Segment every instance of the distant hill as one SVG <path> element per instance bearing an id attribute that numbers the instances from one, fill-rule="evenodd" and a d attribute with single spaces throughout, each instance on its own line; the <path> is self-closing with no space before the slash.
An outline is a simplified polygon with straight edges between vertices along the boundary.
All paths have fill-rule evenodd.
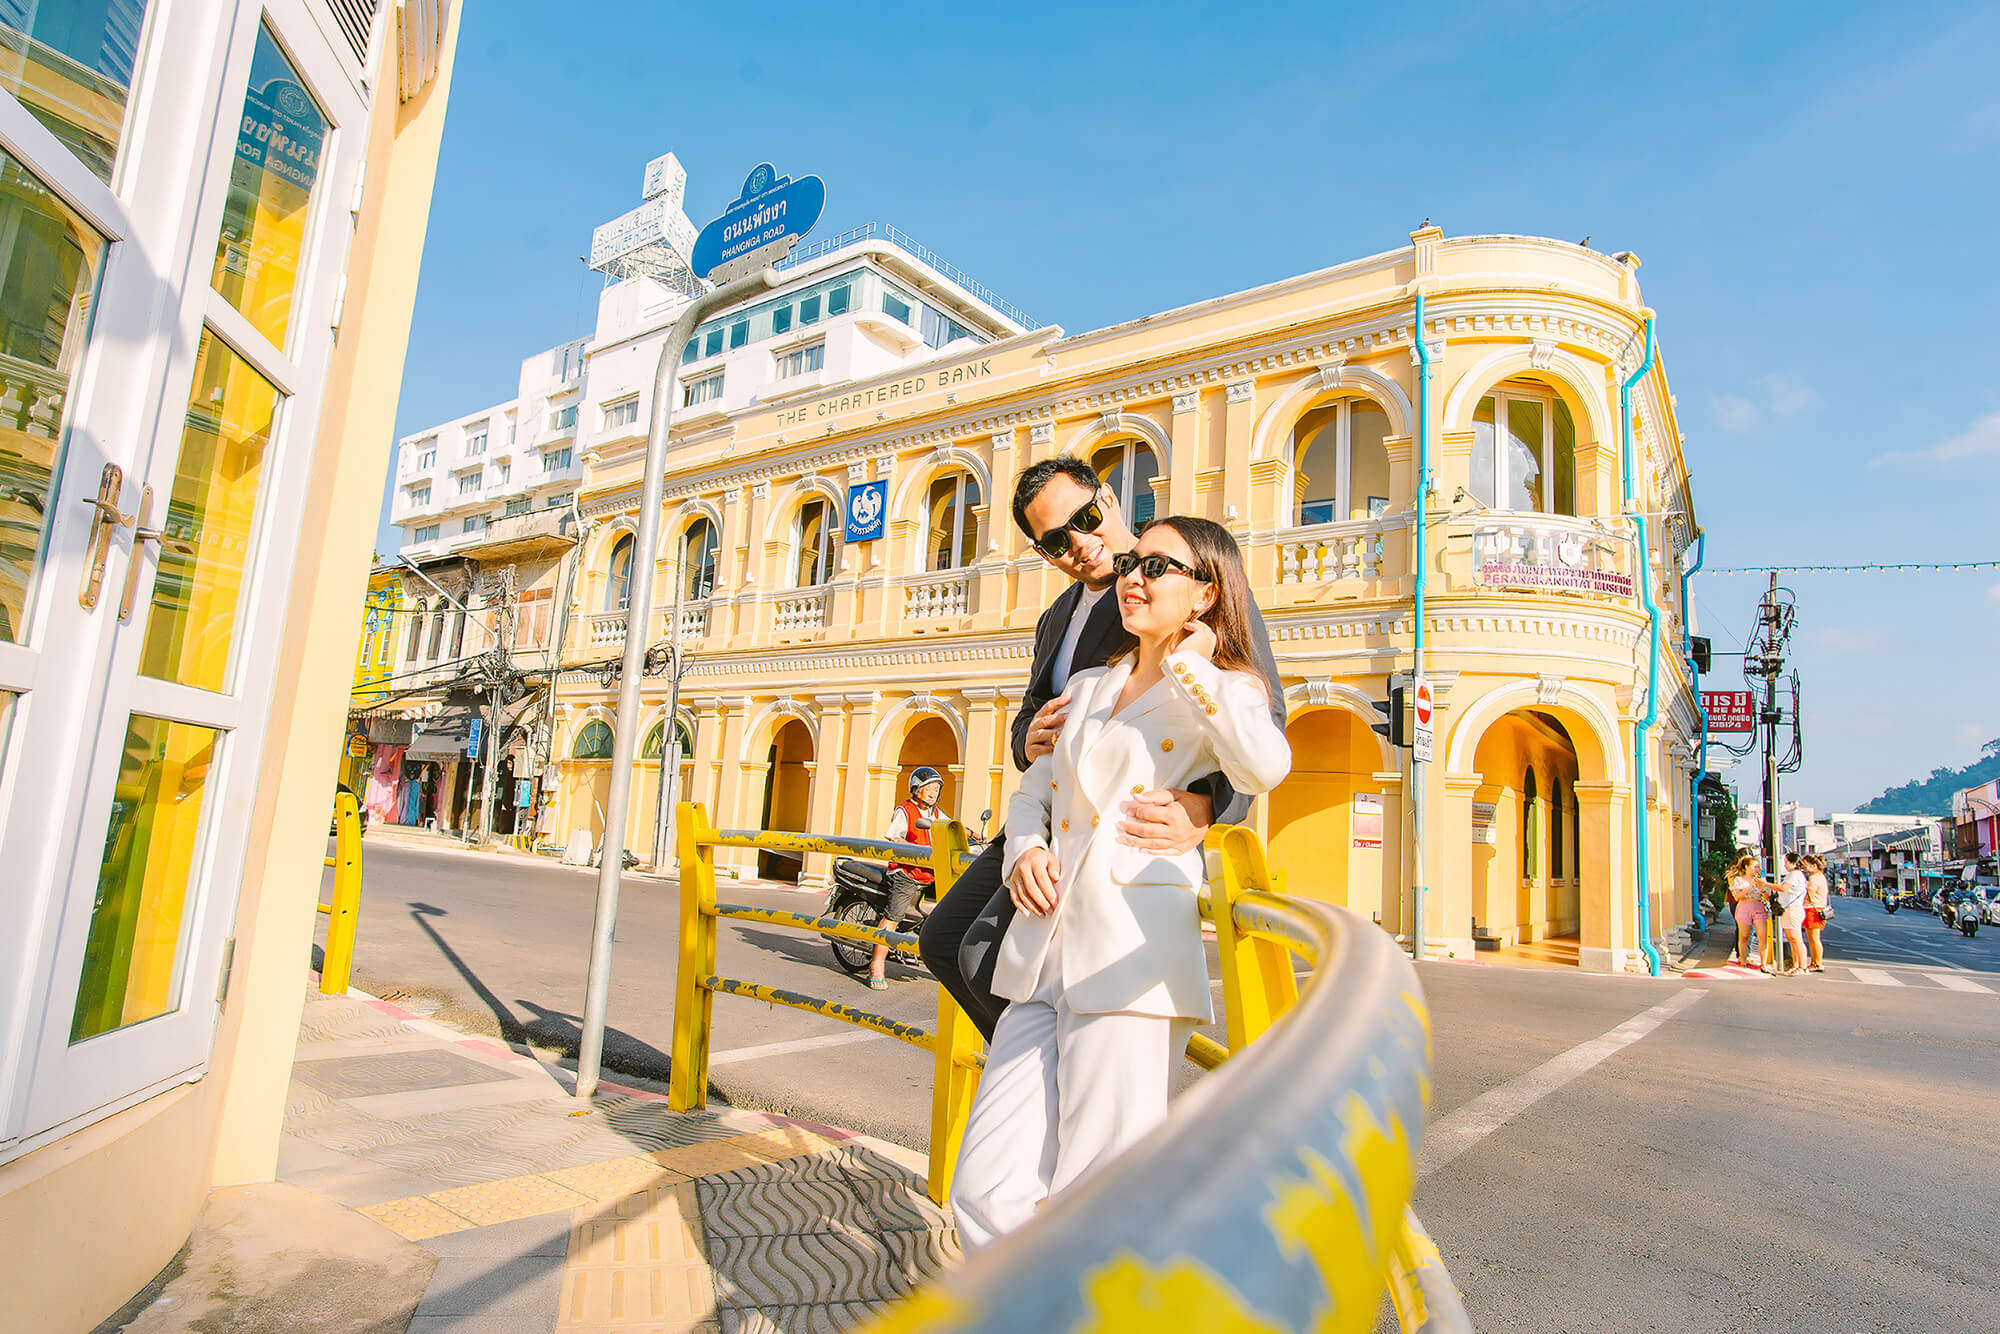
<path id="1" fill-rule="evenodd" d="M 1983 744 L 1981 758 L 1970 765 L 1960 769 L 1935 768 L 1927 779 L 1914 781 L 1890 788 L 1881 795 L 1857 808 L 1859 813 L 1912 814 L 1943 817 L 1951 815 L 1951 797 L 1958 790 L 1979 785 L 2000 777 L 2000 737 Z"/>

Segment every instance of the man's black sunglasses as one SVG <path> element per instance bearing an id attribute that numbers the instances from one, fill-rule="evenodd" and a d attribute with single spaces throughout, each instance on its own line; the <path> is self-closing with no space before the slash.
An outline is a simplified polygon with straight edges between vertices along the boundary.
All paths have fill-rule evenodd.
<path id="1" fill-rule="evenodd" d="M 1097 498 L 1093 497 L 1076 510 L 1064 524 L 1044 534 L 1036 540 L 1037 547 L 1051 559 L 1059 559 L 1067 553 L 1072 545 L 1071 532 L 1094 533 L 1104 522 L 1104 514 Z"/>
<path id="2" fill-rule="evenodd" d="M 1182 574 L 1199 582 L 1211 582 L 1208 576 L 1164 554 L 1155 553 L 1142 556 L 1134 552 L 1125 552 L 1114 555 L 1112 563 L 1115 576 L 1121 579 L 1137 568 L 1147 581 L 1158 580 L 1171 570 Z"/>

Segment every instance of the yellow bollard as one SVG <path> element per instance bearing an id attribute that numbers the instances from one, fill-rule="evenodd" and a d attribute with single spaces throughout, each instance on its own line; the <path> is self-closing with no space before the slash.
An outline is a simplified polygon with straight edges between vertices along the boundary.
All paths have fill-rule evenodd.
<path id="1" fill-rule="evenodd" d="M 1239 1052 L 1260 1036 L 1296 1002 L 1298 993 L 1290 953 L 1282 944 L 1239 932 L 1234 919 L 1234 901 L 1246 892 L 1271 890 L 1271 880 L 1262 845 L 1253 832 L 1240 826 L 1211 827 L 1207 846 L 1218 852 L 1222 875 L 1211 881 L 1213 914 L 1223 986 L 1227 1044 L 1230 1052 Z"/>
<path id="2" fill-rule="evenodd" d="M 701 983 L 716 972 L 717 930 L 714 859 L 713 832 L 702 805 L 683 801 L 676 808 L 681 897 L 679 952 L 669 1084 L 669 1107 L 678 1112 L 697 1110 L 706 1106 L 713 1003 L 713 992 Z"/>
<path id="3" fill-rule="evenodd" d="M 944 987 L 938 985 L 938 1022 L 933 1039 L 934 1065 L 933 1102 L 926 1192 L 934 1203 L 943 1204 L 948 1196 L 951 1178 L 981 1071 L 974 1065 L 984 1041 L 975 1026 Z M 956 882 L 960 857 L 969 849 L 964 826 L 955 820 L 932 828 L 931 866 L 934 873 L 937 897 L 940 902 Z"/>
<path id="4" fill-rule="evenodd" d="M 348 991 L 358 918 L 358 910 L 361 888 L 361 841 L 358 800 L 352 793 L 338 793 L 335 800 L 336 852 L 328 863 L 336 868 L 332 904 L 321 906 L 330 916 L 319 987 L 322 994 L 341 995 Z"/>

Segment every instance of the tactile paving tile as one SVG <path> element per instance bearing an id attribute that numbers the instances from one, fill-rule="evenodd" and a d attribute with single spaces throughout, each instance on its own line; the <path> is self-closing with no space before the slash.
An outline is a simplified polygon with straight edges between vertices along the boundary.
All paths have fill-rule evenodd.
<path id="1" fill-rule="evenodd" d="M 301 1021 L 299 1039 L 301 1043 L 397 1036 L 405 1032 L 405 1025 L 393 1016 L 353 997 L 329 997 L 309 990 Z"/>
<path id="2" fill-rule="evenodd" d="M 541 1176 L 523 1176 L 433 1193 L 426 1198 L 479 1226 L 508 1222 L 591 1203 L 587 1197 L 557 1182 Z"/>
<path id="3" fill-rule="evenodd" d="M 954 1228 L 939 1230 L 886 1232 L 880 1235 L 889 1250 L 900 1283 L 899 1291 L 905 1291 L 930 1281 L 962 1263 L 963 1255 Z"/>
<path id="4" fill-rule="evenodd" d="M 916 1179 L 899 1180 L 854 1178 L 852 1188 L 875 1222 L 875 1230 L 887 1232 L 908 1231 L 950 1230 L 954 1224 L 949 1213 L 932 1202 Z"/>
<path id="5" fill-rule="evenodd" d="M 474 1224 L 427 1197 L 421 1196 L 389 1201 L 360 1208 L 357 1212 L 379 1223 L 409 1240 L 416 1241 L 466 1230 Z"/>
<path id="6" fill-rule="evenodd" d="M 810 1181 L 844 1184 L 855 1175 L 845 1167 L 836 1150 L 807 1158 L 794 1158 L 775 1162 L 760 1159 L 746 1165 L 723 1172 L 705 1172 L 700 1174 L 705 1181 L 723 1185 L 799 1181 Z"/>
<path id="7" fill-rule="evenodd" d="M 676 1183 L 685 1179 L 683 1175 L 661 1166 L 647 1155 L 637 1155 L 548 1171 L 543 1175 L 596 1201 L 612 1200 L 653 1187 Z"/>
<path id="8" fill-rule="evenodd" d="M 798 1235 L 815 1232 L 845 1232 L 863 1236 L 878 1230 L 873 1218 L 847 1184 L 794 1180 L 766 1183 L 716 1184 L 710 1181 L 696 1182 L 705 1233 L 712 1238 Z"/>
<path id="9" fill-rule="evenodd" d="M 736 1119 L 714 1112 L 675 1113 L 660 1100 L 631 1098 L 600 1098 L 596 1104 L 596 1115 L 589 1119 L 606 1127 L 627 1143 L 639 1149 L 653 1151 L 727 1138 L 743 1133 L 746 1127 L 731 1123 Z"/>
<path id="10" fill-rule="evenodd" d="M 556 1326 L 557 1334 L 588 1334 L 713 1327 L 717 1303 L 705 1256 L 695 1194 L 685 1182 L 651 1187 L 607 1204 L 596 1204 L 575 1210 Z"/>
<path id="11" fill-rule="evenodd" d="M 900 1267 L 883 1240 L 877 1237 L 840 1233 L 816 1233 L 799 1236 L 739 1238 L 711 1237 L 708 1244 L 718 1304 L 727 1307 L 777 1307 L 812 1305 L 830 1301 L 877 1302 L 895 1296 L 906 1287 Z"/>
<path id="12" fill-rule="evenodd" d="M 300 1061 L 294 1066 L 293 1081 L 338 1098 L 429 1090 L 511 1080 L 518 1076 L 447 1049 L 423 1049 Z"/>

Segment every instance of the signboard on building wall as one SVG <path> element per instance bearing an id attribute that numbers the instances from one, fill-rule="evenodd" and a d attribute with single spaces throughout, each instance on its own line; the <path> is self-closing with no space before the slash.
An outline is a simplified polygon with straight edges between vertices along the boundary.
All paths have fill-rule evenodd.
<path id="1" fill-rule="evenodd" d="M 1353 798 L 1351 836 L 1353 849 L 1380 850 L 1382 845 L 1383 799 L 1378 793 L 1355 793 Z"/>
<path id="2" fill-rule="evenodd" d="M 1496 803 L 1476 801 L 1471 803 L 1472 815 L 1472 843 L 1493 845 L 1497 843 L 1495 824 L 1497 809 Z"/>
<path id="3" fill-rule="evenodd" d="M 851 486 L 848 492 L 844 540 L 849 544 L 878 539 L 885 534 L 887 513 L 887 480 L 879 480 Z"/>
<path id="4" fill-rule="evenodd" d="M 1732 691 L 1701 691 L 1709 733 L 1749 733 L 1755 730 L 1755 712 L 1752 692 L 1748 690 Z"/>
<path id="5" fill-rule="evenodd" d="M 1478 581 L 1493 586 L 1540 590 L 1569 591 L 1620 597 L 1634 596 L 1636 586 L 1632 575 L 1605 566 L 1616 561 L 1616 545 L 1609 540 L 1563 525 L 1514 522 L 1476 527 L 1472 540 Z"/>

